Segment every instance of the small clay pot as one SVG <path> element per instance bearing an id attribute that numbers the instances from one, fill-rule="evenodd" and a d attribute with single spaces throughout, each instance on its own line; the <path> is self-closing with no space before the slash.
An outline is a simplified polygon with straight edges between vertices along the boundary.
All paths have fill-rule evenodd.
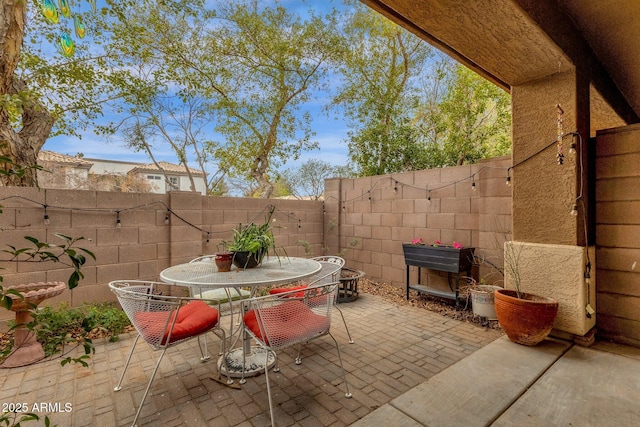
<path id="1" fill-rule="evenodd" d="M 215 263 L 217 267 L 219 272 L 228 272 L 230 271 L 233 259 L 233 252 L 223 252 L 221 253 L 215 253 Z"/>

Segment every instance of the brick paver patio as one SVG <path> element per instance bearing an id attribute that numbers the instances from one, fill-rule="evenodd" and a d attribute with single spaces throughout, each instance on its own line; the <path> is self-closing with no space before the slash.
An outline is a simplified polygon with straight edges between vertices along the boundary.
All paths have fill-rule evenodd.
<path id="1" fill-rule="evenodd" d="M 303 348 L 303 365 L 294 365 L 295 349 L 280 354 L 281 372 L 271 375 L 275 417 L 279 426 L 347 426 L 497 338 L 502 333 L 447 318 L 426 310 L 407 306 L 396 306 L 377 296 L 362 294 L 354 303 L 340 304 L 356 343 L 348 344 L 346 334 L 338 313 L 334 313 L 332 332 L 340 344 L 353 398 L 345 398 L 336 353 L 329 336 L 314 341 Z M 43 403 L 56 411 L 48 415 L 57 426 L 125 426 L 130 425 L 158 354 L 144 343 L 138 345 L 121 390 L 113 392 L 134 337 L 134 333 L 122 336 L 118 343 L 98 342 L 88 369 L 78 366 L 60 366 L 58 359 L 21 368 L 5 369 L 0 380 L 0 400 L 3 404 L 24 402 L 29 408 Z M 270 423 L 264 374 L 250 379 L 238 390 L 227 387 L 210 379 L 216 373 L 218 342 L 209 337 L 211 361 L 200 363 L 196 340 L 169 350 L 163 360 L 144 407 L 138 425 L 171 426 L 266 426 Z"/>

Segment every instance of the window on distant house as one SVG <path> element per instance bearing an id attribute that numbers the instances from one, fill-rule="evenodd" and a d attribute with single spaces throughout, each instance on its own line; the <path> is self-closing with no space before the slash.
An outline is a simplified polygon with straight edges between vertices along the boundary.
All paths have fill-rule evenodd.
<path id="1" fill-rule="evenodd" d="M 178 183 L 179 178 L 177 177 L 169 177 L 168 180 L 169 180 L 170 188 L 176 190 L 180 189 L 179 188 L 179 181 Z"/>

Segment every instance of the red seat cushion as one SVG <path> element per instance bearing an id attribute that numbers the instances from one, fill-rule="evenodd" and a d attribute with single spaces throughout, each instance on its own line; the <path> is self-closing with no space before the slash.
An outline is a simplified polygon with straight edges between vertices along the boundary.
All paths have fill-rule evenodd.
<path id="1" fill-rule="evenodd" d="M 296 286 L 281 288 L 273 288 L 268 292 L 272 295 L 279 294 L 296 290 L 302 290 L 307 288 L 307 284 L 303 284 L 301 285 Z M 295 297 L 300 298 L 304 296 L 304 292 L 298 292 L 290 295 L 287 295 L 287 297 Z"/>
<path id="2" fill-rule="evenodd" d="M 327 317 L 315 313 L 302 302 L 297 301 L 289 301 L 273 307 L 269 307 L 261 310 L 262 317 L 264 326 L 269 337 L 263 337 L 259 327 L 257 315 L 255 310 L 251 310 L 244 315 L 244 322 L 247 328 L 251 330 L 253 334 L 268 345 L 281 346 L 285 344 L 297 342 L 323 333 L 328 330 L 330 323 Z"/>
<path id="3" fill-rule="evenodd" d="M 175 324 L 172 331 L 169 344 L 187 338 L 198 335 L 214 327 L 218 322 L 219 315 L 218 310 L 208 305 L 202 301 L 192 301 L 179 309 Z M 157 344 L 161 335 L 162 335 L 161 345 L 165 345 L 175 314 L 175 310 L 171 312 L 162 311 L 150 312 L 138 312 L 134 314 L 134 322 L 138 330 L 145 340 Z M 167 324 L 168 315 L 170 318 Z"/>

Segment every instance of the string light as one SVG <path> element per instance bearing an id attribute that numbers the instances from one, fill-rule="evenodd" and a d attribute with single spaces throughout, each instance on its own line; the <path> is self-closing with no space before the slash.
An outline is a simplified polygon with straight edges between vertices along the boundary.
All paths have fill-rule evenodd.
<path id="1" fill-rule="evenodd" d="M 571 209 L 570 214 L 577 217 L 578 215 L 578 205 L 576 204 L 574 204 Z"/>
<path id="2" fill-rule="evenodd" d="M 431 194 L 430 196 L 431 190 L 427 190 L 427 202 L 430 206 L 431 202 Z"/>
<path id="3" fill-rule="evenodd" d="M 394 193 L 397 193 L 398 189 L 398 181 L 394 180 L 394 187 L 393 189 Z"/>
<path id="4" fill-rule="evenodd" d="M 476 190 L 475 176 L 476 175 L 472 175 L 472 182 L 471 186 L 474 191 Z"/>
<path id="5" fill-rule="evenodd" d="M 43 221 L 45 225 L 49 225 L 50 223 L 49 214 L 48 216 L 47 209 L 47 205 L 44 205 L 44 214 Z"/>
<path id="6" fill-rule="evenodd" d="M 170 218 L 169 216 L 170 212 L 167 208 L 167 212 L 165 216 L 164 223 L 166 225 L 168 225 L 170 222 Z"/>
<path id="7" fill-rule="evenodd" d="M 511 182 L 510 171 L 511 168 L 508 168 L 507 171 L 506 184 L 507 186 L 511 186 Z"/>
<path id="8" fill-rule="evenodd" d="M 120 211 L 116 211 L 117 214 L 116 227 L 121 227 Z"/>

